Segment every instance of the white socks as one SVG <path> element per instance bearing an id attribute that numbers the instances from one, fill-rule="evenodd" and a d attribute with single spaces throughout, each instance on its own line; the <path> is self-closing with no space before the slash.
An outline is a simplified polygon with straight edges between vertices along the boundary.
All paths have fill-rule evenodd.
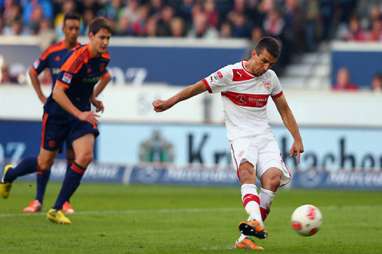
<path id="1" fill-rule="evenodd" d="M 260 199 L 257 193 L 257 189 L 255 184 L 243 184 L 241 187 L 241 192 L 243 205 L 246 211 L 249 215 L 250 219 L 254 219 L 261 223 L 263 223 L 263 222 L 260 211 Z"/>
<path id="2" fill-rule="evenodd" d="M 259 196 L 260 198 L 260 207 L 266 209 L 266 210 L 269 209 L 272 203 L 273 198 L 275 197 L 275 193 L 270 190 L 269 190 L 262 188 L 261 187 Z"/>

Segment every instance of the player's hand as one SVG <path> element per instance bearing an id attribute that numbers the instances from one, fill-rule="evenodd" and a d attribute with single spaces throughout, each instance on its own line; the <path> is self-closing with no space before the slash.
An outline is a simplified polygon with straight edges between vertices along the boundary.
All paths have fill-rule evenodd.
<path id="1" fill-rule="evenodd" d="M 82 112 L 78 115 L 78 119 L 85 122 L 88 122 L 94 126 L 97 125 L 98 121 L 99 115 L 98 115 L 91 111 L 84 111 L 86 112 Z"/>
<path id="2" fill-rule="evenodd" d="M 92 98 L 91 101 L 92 105 L 96 107 L 96 112 L 100 112 L 103 113 L 104 111 L 104 106 L 102 101 L 100 100 L 98 100 L 94 98 Z"/>
<path id="3" fill-rule="evenodd" d="M 170 108 L 172 105 L 171 106 L 168 102 L 168 100 L 158 100 L 160 99 L 156 100 L 152 103 L 154 111 L 158 112 L 162 112 Z"/>
<path id="4" fill-rule="evenodd" d="M 300 162 L 301 154 L 302 152 L 303 154 L 304 150 L 303 144 L 301 140 L 295 140 L 291 147 L 290 151 L 289 152 L 290 156 L 292 156 L 296 157 L 298 163 Z"/>
<path id="5" fill-rule="evenodd" d="M 47 100 L 47 97 L 43 95 L 39 97 L 40 102 L 41 102 L 44 106 Z"/>

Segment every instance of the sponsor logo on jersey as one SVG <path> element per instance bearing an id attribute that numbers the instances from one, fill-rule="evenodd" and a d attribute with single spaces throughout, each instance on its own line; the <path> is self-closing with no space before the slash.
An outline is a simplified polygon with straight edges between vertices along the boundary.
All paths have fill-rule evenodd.
<path id="1" fill-rule="evenodd" d="M 66 83 L 71 83 L 72 78 L 72 74 L 68 73 L 64 73 L 63 76 L 62 80 Z"/>
<path id="2" fill-rule="evenodd" d="M 52 73 L 52 74 L 56 75 L 60 73 L 60 68 L 53 68 L 51 69 Z"/>
<path id="3" fill-rule="evenodd" d="M 33 64 L 33 66 L 36 70 L 37 69 L 40 63 L 40 60 L 36 60 Z"/>
<path id="4" fill-rule="evenodd" d="M 218 80 L 223 78 L 223 74 L 219 71 L 217 72 L 213 75 L 213 79 Z M 212 79 L 211 80 L 212 82 Z"/>
<path id="5" fill-rule="evenodd" d="M 95 76 L 97 77 L 89 77 L 82 79 L 82 82 L 87 83 L 96 83 L 100 80 L 100 76 Z"/>

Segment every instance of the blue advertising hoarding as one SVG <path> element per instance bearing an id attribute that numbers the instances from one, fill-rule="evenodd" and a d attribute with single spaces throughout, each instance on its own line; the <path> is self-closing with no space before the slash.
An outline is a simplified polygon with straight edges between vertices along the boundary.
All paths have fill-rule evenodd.
<path id="1" fill-rule="evenodd" d="M 205 77 L 212 72 L 226 65 L 243 60 L 248 52 L 248 46 L 245 41 L 228 42 L 226 46 L 222 46 L 224 42 L 207 43 L 202 40 L 197 40 L 191 41 L 186 39 L 182 40 L 140 39 L 136 40 L 130 39 L 113 38 L 109 47 L 111 58 L 109 68 L 113 75 L 113 80 L 116 84 L 123 85 L 127 83 L 141 85 L 145 83 L 165 83 L 171 85 L 187 85 L 195 82 Z M 6 43 L 4 44 L 0 43 L 0 57 L 4 57 L 5 63 L 9 64 L 11 69 L 15 69 L 16 66 L 19 71 L 24 71 L 38 58 L 42 51 L 34 40 L 29 43 L 18 44 L 16 40 L 13 44 Z M 87 42 L 87 39 L 82 39 L 83 42 Z"/>
<path id="2" fill-rule="evenodd" d="M 382 73 L 382 47 L 381 43 L 351 42 L 335 42 L 332 47 L 331 58 L 331 80 L 332 84 L 336 84 L 336 75 L 339 69 L 344 67 L 349 70 L 351 83 L 358 84 L 360 88 L 371 89 L 371 83 L 373 76 L 377 73 Z"/>

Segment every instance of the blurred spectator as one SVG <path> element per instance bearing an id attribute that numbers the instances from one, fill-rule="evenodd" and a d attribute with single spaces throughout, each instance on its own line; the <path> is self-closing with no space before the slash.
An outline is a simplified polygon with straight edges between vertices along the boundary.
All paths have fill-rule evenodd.
<path id="1" fill-rule="evenodd" d="M 161 12 L 160 13 L 160 17 L 157 23 L 157 35 L 160 36 L 164 36 L 166 37 L 171 35 L 171 22 L 174 16 L 174 11 L 172 7 L 170 6 L 164 6 Z"/>
<path id="2" fill-rule="evenodd" d="M 225 38 L 225 39 L 233 37 L 232 36 L 232 29 L 230 23 L 226 22 L 225 22 L 221 25 L 219 35 L 220 38 Z"/>
<path id="3" fill-rule="evenodd" d="M 269 35 L 276 37 L 280 37 L 282 34 L 284 30 L 285 24 L 284 20 L 282 18 L 280 11 L 274 8 L 275 9 L 270 10 L 270 11 L 266 18 L 264 22 L 264 31 Z"/>
<path id="4" fill-rule="evenodd" d="M 155 17 L 150 17 L 147 22 L 146 25 L 145 31 L 145 35 L 149 37 L 154 37 L 158 36 L 157 29 L 157 18 Z"/>
<path id="5" fill-rule="evenodd" d="M 193 16 L 193 26 L 189 33 L 188 32 L 188 37 L 201 38 L 216 38 L 218 35 L 217 31 L 213 28 L 208 26 L 207 20 L 207 16 L 204 13 L 200 12 L 202 13 L 198 13 Z"/>
<path id="6" fill-rule="evenodd" d="M 1 67 L 0 79 L 0 83 L 2 84 L 7 83 L 13 83 L 17 84 L 17 78 L 16 76 L 12 76 L 9 69 L 9 66 L 5 64 L 4 63 Z"/>
<path id="7" fill-rule="evenodd" d="M 351 83 L 350 78 L 350 74 L 347 68 L 343 67 L 339 69 L 336 76 L 336 84 L 333 85 L 333 90 L 340 91 L 354 91 L 358 90 L 359 86 L 357 84 Z"/>
<path id="8" fill-rule="evenodd" d="M 76 12 L 76 2 L 73 0 L 64 0 L 64 2 L 62 4 L 62 11 L 57 14 L 54 20 L 54 22 L 55 32 L 58 38 L 60 38 L 64 36 L 62 28 L 63 26 L 63 22 L 65 13 L 69 13 Z"/>
<path id="9" fill-rule="evenodd" d="M 114 27 L 117 29 L 118 23 L 122 17 L 123 15 L 122 10 L 123 4 L 123 0 L 113 0 L 106 2 L 106 3 L 98 13 L 99 16 L 103 16 L 109 19 L 113 26 Z"/>
<path id="10" fill-rule="evenodd" d="M 33 32 L 38 31 L 39 27 L 39 22 L 40 22 L 45 18 L 49 20 L 53 20 L 53 10 L 52 6 L 51 1 L 45 0 L 24 0 L 23 2 L 22 0 L 23 12 L 23 19 L 24 25 L 28 26 Z"/>
<path id="11" fill-rule="evenodd" d="M 382 19 L 374 19 L 372 22 L 372 26 L 371 30 L 369 34 L 369 40 L 372 41 L 382 41 Z"/>
<path id="12" fill-rule="evenodd" d="M 21 17 L 16 19 L 12 22 L 10 27 L 5 27 L 4 30 L 4 35 L 25 35 L 29 33 L 24 29 L 23 23 Z"/>
<path id="13" fill-rule="evenodd" d="M 145 24 L 149 14 L 149 9 L 147 5 L 143 5 L 139 7 L 137 11 L 138 13 L 136 21 L 132 23 L 132 28 L 134 35 L 141 36 L 143 36 L 145 31 Z"/>
<path id="14" fill-rule="evenodd" d="M 382 73 L 377 73 L 373 76 L 372 80 L 371 85 L 372 90 L 376 92 L 382 92 Z"/>
<path id="15" fill-rule="evenodd" d="M 356 16 L 352 16 L 350 20 L 348 31 L 344 32 L 344 35 L 341 37 L 345 40 L 350 41 L 363 41 L 367 40 L 367 35 L 363 29 L 362 29 L 360 21 L 358 17 Z"/>
<path id="16" fill-rule="evenodd" d="M 183 21 L 180 17 L 176 17 L 172 19 L 171 24 L 171 36 L 174 37 L 184 37 L 185 35 L 185 25 Z"/>
<path id="17" fill-rule="evenodd" d="M 306 9 L 305 33 L 306 47 L 308 51 L 312 51 L 316 50 L 319 36 L 319 21 L 320 19 L 319 14 L 319 10 L 318 1 L 314 0 L 308 0 L 307 4 Z"/>
<path id="18" fill-rule="evenodd" d="M 257 46 L 258 40 L 259 42 L 261 38 L 264 37 L 264 33 L 262 29 L 259 27 L 255 27 L 252 29 L 251 36 L 251 41 L 253 44 L 253 49 L 256 44 Z"/>
<path id="19" fill-rule="evenodd" d="M 133 33 L 130 27 L 130 23 L 129 18 L 125 15 L 119 19 L 118 25 L 117 23 L 115 30 L 116 35 L 122 36 L 126 36 L 134 34 Z"/>
<path id="20" fill-rule="evenodd" d="M 216 8 L 215 1 L 213 0 L 206 0 L 204 4 L 204 11 L 207 17 L 207 23 L 209 26 L 217 28 L 219 20 L 219 16 L 217 11 Z"/>

